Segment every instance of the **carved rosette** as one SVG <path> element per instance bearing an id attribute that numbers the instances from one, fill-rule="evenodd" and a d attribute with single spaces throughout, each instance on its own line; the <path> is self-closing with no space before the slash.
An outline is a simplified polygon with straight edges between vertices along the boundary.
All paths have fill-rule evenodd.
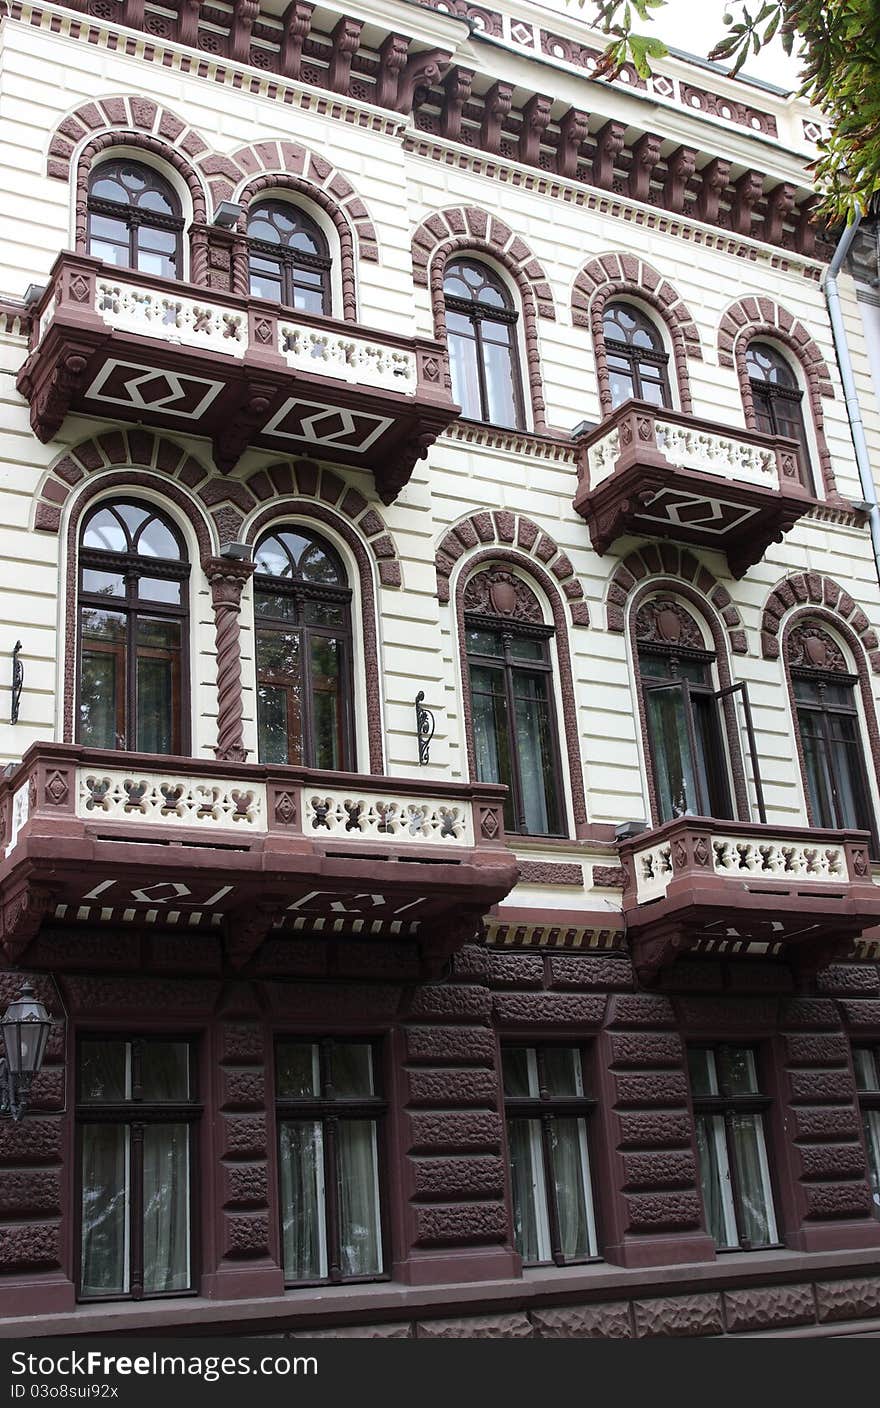
<path id="1" fill-rule="evenodd" d="M 216 752 L 218 760 L 245 762 L 248 750 L 243 747 L 243 713 L 241 681 L 240 622 L 241 592 L 254 571 L 254 562 L 222 557 L 203 558 L 202 566 L 211 588 L 215 620 L 217 663 L 218 713 L 218 741 Z"/>

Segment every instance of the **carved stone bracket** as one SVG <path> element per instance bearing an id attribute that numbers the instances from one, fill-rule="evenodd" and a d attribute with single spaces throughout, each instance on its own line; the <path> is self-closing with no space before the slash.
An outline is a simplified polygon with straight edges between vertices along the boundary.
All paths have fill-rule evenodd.
<path id="1" fill-rule="evenodd" d="M 202 560 L 203 570 L 211 587 L 216 633 L 218 707 L 218 741 L 216 752 L 218 760 L 245 762 L 248 750 L 243 747 L 243 713 L 241 683 L 240 618 L 241 592 L 255 570 L 253 562 L 223 557 L 211 557 Z"/>

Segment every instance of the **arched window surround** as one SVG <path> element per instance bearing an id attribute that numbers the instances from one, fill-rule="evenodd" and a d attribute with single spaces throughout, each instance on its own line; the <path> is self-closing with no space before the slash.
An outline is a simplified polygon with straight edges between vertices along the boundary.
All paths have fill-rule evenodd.
<path id="1" fill-rule="evenodd" d="M 286 184 L 283 176 L 279 176 L 274 188 L 271 183 L 249 196 L 240 226 L 245 232 L 256 208 L 270 202 L 292 206 L 314 223 L 325 240 L 330 264 L 328 279 L 329 301 L 323 316 L 348 320 L 343 254 L 343 247 L 351 246 L 351 236 L 345 221 L 340 217 L 334 219 L 328 209 L 314 197 L 320 194 Z M 340 238 L 340 223 L 349 236 L 344 242 Z"/>
<path id="2" fill-rule="evenodd" d="M 645 582 L 632 598 L 628 610 L 627 638 L 634 693 L 638 711 L 638 743 L 651 826 L 661 825 L 661 809 L 656 790 L 648 720 L 645 707 L 643 681 L 639 660 L 636 621 L 639 610 L 650 599 L 660 596 L 679 598 L 700 627 L 707 649 L 713 652 L 717 687 L 724 689 L 733 684 L 724 631 L 715 613 L 707 601 L 685 582 L 667 577 L 655 577 Z M 746 776 L 735 702 L 729 697 L 721 701 L 720 710 L 724 749 L 729 770 L 730 798 L 735 819 L 743 822 L 752 820 L 749 788 Z"/>
<path id="3" fill-rule="evenodd" d="M 331 294 L 331 315 L 348 322 L 358 322 L 355 240 L 348 218 L 332 196 L 306 179 L 293 174 L 278 172 L 269 172 L 247 180 L 233 198 L 242 206 L 243 213 L 238 224 L 238 233 L 246 235 L 251 206 L 266 200 L 282 200 L 298 207 L 318 224 L 328 242 L 331 260 L 330 280 Z M 247 294 L 249 287 L 245 250 L 233 253 L 233 281 L 236 292 Z"/>
<path id="4" fill-rule="evenodd" d="M 103 198 L 93 194 L 93 187 L 101 181 L 107 169 L 117 164 L 124 164 L 153 173 L 169 190 L 178 207 L 172 216 L 178 224 L 176 232 L 176 247 L 173 259 L 174 271 L 159 276 L 183 281 L 187 278 L 189 261 L 188 254 L 189 239 L 188 232 L 192 223 L 192 204 L 189 191 L 172 166 L 155 159 L 150 159 L 152 154 L 118 148 L 106 151 L 92 165 L 88 180 L 86 240 L 87 251 L 91 254 L 93 241 L 101 238 L 95 229 L 95 220 L 102 213 L 94 208 Z M 149 271 L 138 269 L 136 264 L 121 263 L 113 266 L 122 272 L 129 270 L 149 275 Z"/>
<path id="5" fill-rule="evenodd" d="M 566 803 L 566 827 L 570 828 L 573 820 L 575 837 L 586 837 L 591 830 L 587 817 L 583 767 L 578 729 L 576 700 L 571 662 L 568 625 L 565 608 L 549 575 L 537 564 L 514 551 L 495 546 L 462 558 L 452 588 L 457 636 L 456 655 L 468 773 L 469 778 L 476 778 L 476 762 L 473 738 L 473 707 L 470 688 L 466 646 L 464 597 L 466 584 L 478 571 L 493 564 L 499 564 L 519 575 L 536 593 L 552 619 L 554 634 L 551 642 L 554 694 L 557 710 L 559 752 L 563 786 L 571 804 Z"/>
<path id="6" fill-rule="evenodd" d="M 780 342 L 777 335 L 771 332 L 766 335 L 756 331 L 741 341 L 743 372 L 741 380 L 744 410 L 749 428 L 758 429 L 758 412 L 755 401 L 749 356 L 750 349 L 756 346 L 765 346 L 778 357 L 790 374 L 800 395 L 797 403 L 803 430 L 804 450 L 809 461 L 804 468 L 804 487 L 814 495 L 817 491 L 817 486 L 823 482 L 821 471 L 821 450 L 814 416 L 808 413 L 811 406 L 810 388 L 803 364 L 787 344 Z"/>
<path id="7" fill-rule="evenodd" d="M 608 366 L 609 342 L 613 345 L 613 340 L 606 337 L 604 324 L 609 308 L 620 305 L 628 306 L 650 324 L 661 344 L 666 358 L 664 373 L 666 396 L 663 409 L 681 410 L 681 389 L 674 345 L 666 319 L 658 314 L 657 310 L 638 296 L 625 291 L 604 300 L 602 311 L 602 346 L 609 391 L 611 395 L 611 370 Z"/>
<path id="8" fill-rule="evenodd" d="M 527 365 L 527 353 L 524 309 L 519 288 L 506 268 L 490 255 L 461 248 L 447 258 L 444 267 L 444 282 L 448 276 L 450 266 L 462 261 L 483 267 L 501 287 L 503 294 L 507 297 L 509 305 L 504 314 L 512 319 L 512 335 L 511 339 L 513 394 L 516 424 L 505 429 L 518 430 L 533 429 L 531 410 L 526 392 L 523 370 Z M 447 324 L 449 310 L 444 291 L 444 335 L 448 347 L 449 337 Z M 479 417 L 476 421 L 490 427 L 501 423 Z"/>

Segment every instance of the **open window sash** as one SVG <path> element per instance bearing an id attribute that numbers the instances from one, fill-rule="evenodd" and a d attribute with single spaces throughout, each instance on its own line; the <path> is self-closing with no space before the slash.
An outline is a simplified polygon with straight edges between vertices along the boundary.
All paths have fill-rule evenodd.
<path id="1" fill-rule="evenodd" d="M 714 696 L 719 703 L 724 700 L 739 695 L 748 744 L 758 817 L 760 824 L 766 824 L 766 811 L 761 774 L 747 683 L 743 680 L 719 689 Z"/>
<path id="2" fill-rule="evenodd" d="M 759 820 L 766 824 L 766 812 L 747 683 L 743 681 L 728 685 L 716 691 L 708 691 L 685 679 L 645 684 L 656 785 L 664 821 L 682 815 L 713 815 L 710 787 L 710 760 L 705 754 L 695 716 L 694 700 L 711 701 L 718 707 L 727 699 L 739 695 L 748 740 Z M 716 767 L 727 769 L 726 759 L 720 755 L 715 761 Z"/>

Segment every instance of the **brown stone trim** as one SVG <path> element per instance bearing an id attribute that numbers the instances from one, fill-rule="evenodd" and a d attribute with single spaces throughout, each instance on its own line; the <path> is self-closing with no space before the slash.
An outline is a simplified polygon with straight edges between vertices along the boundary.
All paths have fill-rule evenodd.
<path id="1" fill-rule="evenodd" d="M 746 361 L 747 346 L 756 338 L 768 337 L 784 345 L 796 359 L 805 374 L 825 492 L 832 501 L 843 503 L 836 486 L 831 454 L 824 432 L 823 398 L 833 399 L 835 395 L 830 370 L 816 343 L 802 323 L 781 306 L 764 296 L 751 296 L 731 304 L 721 318 L 717 342 L 719 366 L 737 369 L 747 427 L 754 430 L 757 425 Z"/>
<path id="2" fill-rule="evenodd" d="M 0 298 L 0 333 L 10 336 L 20 336 L 27 339 L 31 330 L 31 311 L 25 305 L 11 300 Z"/>
<path id="3" fill-rule="evenodd" d="M 650 578 L 634 594 L 628 610 L 629 637 L 633 644 L 632 651 L 634 682 L 652 825 L 657 827 L 660 823 L 652 763 L 648 724 L 645 710 L 636 637 L 636 619 L 639 608 L 646 597 L 659 592 L 684 598 L 692 604 L 708 627 L 713 639 L 719 684 L 722 689 L 734 682 L 730 670 L 725 634 L 718 616 L 707 599 L 708 592 L 698 576 L 695 590 L 688 582 L 667 577 Z M 722 704 L 724 714 L 733 786 L 733 795 L 738 821 L 751 821 L 748 790 L 740 741 L 740 729 L 735 703 L 729 696 Z M 716 588 L 713 598 L 716 606 L 718 590 L 726 595 L 725 588 Z"/>
<path id="4" fill-rule="evenodd" d="M 435 557 L 438 598 L 442 604 L 450 600 L 450 577 L 454 564 L 466 549 L 481 543 L 495 543 L 503 546 L 515 544 L 522 553 L 531 555 L 547 566 L 567 599 L 572 626 L 586 626 L 590 624 L 589 608 L 569 558 L 547 533 L 527 517 L 504 510 L 486 510 L 469 516 L 447 532 L 441 541 Z"/>
<path id="5" fill-rule="evenodd" d="M 497 909 L 485 923 L 487 948 L 521 949 L 538 948 L 572 950 L 601 950 L 624 954 L 629 951 L 622 919 L 618 915 L 601 912 L 556 909 L 540 911 L 505 906 Z M 630 982 L 632 969 L 628 968 Z"/>
<path id="6" fill-rule="evenodd" d="M 721 616 L 727 629 L 729 650 L 734 654 L 748 654 L 748 644 L 740 615 L 727 590 L 695 557 L 687 548 L 664 542 L 660 545 L 647 545 L 630 553 L 610 576 L 606 598 L 606 620 L 608 631 L 623 633 L 626 628 L 626 608 L 628 599 L 638 582 L 664 572 L 698 588 L 698 605 L 707 596 Z"/>
<path id="7" fill-rule="evenodd" d="M 606 416 L 613 408 L 603 327 L 604 310 L 608 302 L 617 295 L 630 295 L 654 309 L 664 321 L 671 339 L 682 413 L 690 414 L 693 410 L 687 364 L 687 359 L 703 360 L 698 328 L 690 312 L 670 282 L 644 261 L 626 253 L 610 253 L 590 261 L 575 278 L 572 295 L 572 319 L 575 326 L 590 327 L 592 332 L 601 407 Z"/>
<path id="8" fill-rule="evenodd" d="M 253 575 L 254 561 L 218 557 L 202 558 L 201 566 L 210 585 L 216 625 L 218 715 L 217 719 L 218 743 L 215 751 L 219 761 L 246 762 L 248 750 L 243 747 L 243 708 L 241 678 L 240 615 L 242 590 Z"/>
<path id="9" fill-rule="evenodd" d="M 574 863 L 564 864 L 555 864 L 551 862 L 519 860 L 519 884 L 561 886 L 583 888 L 584 879 L 582 866 Z"/>
<path id="10" fill-rule="evenodd" d="M 254 545 L 261 531 L 269 524 L 278 522 L 292 514 L 331 526 L 347 543 L 357 563 L 361 595 L 361 626 L 364 655 L 367 729 L 370 773 L 380 775 L 384 770 L 381 700 L 382 694 L 376 623 L 376 599 L 368 556 L 362 540 L 342 514 L 312 500 L 297 497 L 279 496 L 249 524 L 246 541 Z"/>
<path id="11" fill-rule="evenodd" d="M 544 569 L 528 553 L 497 546 L 477 553 L 468 559 L 465 570 L 458 577 L 455 606 L 462 675 L 462 700 L 469 773 L 472 778 L 476 773 L 472 721 L 472 705 L 466 658 L 464 619 L 464 587 L 478 566 L 488 562 L 507 562 L 530 574 L 541 586 L 549 602 L 554 621 L 559 669 L 559 685 L 572 797 L 572 809 L 576 836 L 585 836 L 589 830 L 577 722 L 577 710 L 571 664 L 567 621 L 558 586 Z M 490 514 L 476 516 L 489 519 L 489 523 L 483 526 L 487 537 L 476 537 L 474 542 L 490 542 Z M 472 520 L 465 520 L 458 531 L 470 527 Z M 552 557 L 558 550 L 547 538 Z"/>
<path id="12" fill-rule="evenodd" d="M 436 339 L 446 342 L 446 327 L 443 285 L 446 264 L 451 255 L 462 250 L 489 254 L 511 274 L 520 293 L 525 340 L 527 369 L 535 431 L 546 430 L 546 414 L 542 388 L 537 323 L 538 316 L 556 319 L 552 290 L 543 268 L 525 241 L 496 216 L 475 207 L 456 207 L 435 213 L 422 223 L 412 239 L 413 278 L 416 284 L 430 287 Z"/>
<path id="13" fill-rule="evenodd" d="M 442 431 L 442 438 L 449 438 L 468 444 L 474 444 L 515 454 L 575 466 L 577 461 L 577 450 L 569 436 L 549 430 L 541 435 L 525 431 L 511 430 L 482 423 L 460 419 Z"/>
<path id="14" fill-rule="evenodd" d="M 825 609 L 818 613 L 825 616 L 837 629 L 843 624 L 847 626 L 850 637 L 856 637 L 869 661 L 873 673 L 880 673 L 880 646 L 877 633 L 871 626 L 866 614 L 848 592 L 832 579 L 817 572 L 795 573 L 778 583 L 769 594 L 762 614 L 761 633 L 762 656 L 766 659 L 777 659 L 780 655 L 779 624 L 786 612 L 799 605 Z"/>

